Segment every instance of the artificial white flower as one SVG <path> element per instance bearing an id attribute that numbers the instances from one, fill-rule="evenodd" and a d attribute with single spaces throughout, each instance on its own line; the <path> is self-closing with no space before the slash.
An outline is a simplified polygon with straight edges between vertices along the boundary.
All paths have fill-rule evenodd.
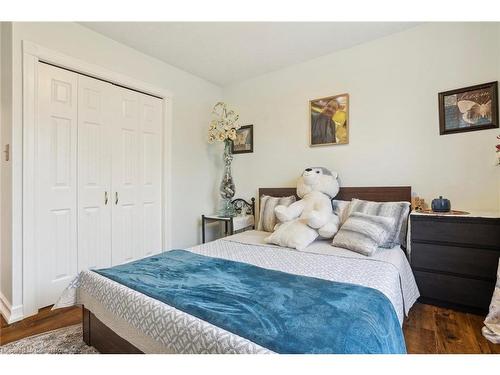
<path id="1" fill-rule="evenodd" d="M 236 129 L 240 129 L 240 125 L 237 123 L 239 116 L 232 110 L 227 110 L 227 106 L 224 102 L 219 102 L 213 107 L 212 114 L 213 119 L 212 119 L 209 125 L 208 138 L 210 143 L 216 140 L 220 141 L 224 141 L 227 139 L 236 139 Z"/>

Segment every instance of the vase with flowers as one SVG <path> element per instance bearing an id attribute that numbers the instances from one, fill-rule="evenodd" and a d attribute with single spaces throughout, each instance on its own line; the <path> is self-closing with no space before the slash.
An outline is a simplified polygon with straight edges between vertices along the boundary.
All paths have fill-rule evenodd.
<path id="1" fill-rule="evenodd" d="M 230 203 L 235 194 L 235 186 L 231 171 L 231 164 L 233 159 L 232 152 L 232 141 L 236 139 L 236 130 L 240 128 L 238 121 L 239 116 L 233 110 L 229 110 L 224 102 L 219 102 L 213 107 L 212 114 L 212 119 L 209 125 L 208 134 L 208 143 L 220 142 L 224 142 L 224 149 L 223 156 L 224 168 L 223 177 L 221 182 L 219 191 L 222 199 L 222 203 L 218 214 L 224 216 L 231 216 L 235 214 L 234 209 Z"/>

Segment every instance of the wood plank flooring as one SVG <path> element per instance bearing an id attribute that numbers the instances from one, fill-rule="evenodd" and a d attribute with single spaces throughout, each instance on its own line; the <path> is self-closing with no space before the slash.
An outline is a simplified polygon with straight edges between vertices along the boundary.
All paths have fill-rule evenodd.
<path id="1" fill-rule="evenodd" d="M 484 316 L 460 312 L 449 309 L 423 304 L 416 303 L 412 308 L 408 317 L 405 321 L 403 327 L 408 353 L 419 354 L 463 354 L 500 353 L 500 345 L 496 345 L 491 343 L 482 336 L 481 330 L 483 326 Z"/>
<path id="2" fill-rule="evenodd" d="M 0 345 L 4 345 L 10 342 L 18 340 L 22 338 L 38 334 L 52 330 L 76 324 L 81 323 L 82 319 L 82 311 L 81 307 L 64 308 L 51 311 L 51 307 L 47 307 L 40 310 L 38 314 L 30 317 L 18 322 L 8 325 L 4 319 L 0 315 Z"/>
<path id="3" fill-rule="evenodd" d="M 495 353 L 500 354 L 500 345 L 495 345 L 486 340 L 481 333 L 484 317 L 429 305 L 417 304 L 410 310 L 410 316 L 406 319 L 403 327 L 408 353 L 434 354 L 443 353 L 457 354 L 474 353 Z M 44 308 L 36 315 L 8 326 L 0 316 L 0 345 L 26 337 L 62 327 L 80 323 L 82 318 L 81 308 L 70 308 L 50 311 L 50 308 Z"/>

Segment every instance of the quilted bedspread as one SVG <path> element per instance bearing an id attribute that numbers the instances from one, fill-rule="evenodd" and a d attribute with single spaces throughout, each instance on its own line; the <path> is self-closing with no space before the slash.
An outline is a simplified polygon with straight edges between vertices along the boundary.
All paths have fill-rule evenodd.
<path id="1" fill-rule="evenodd" d="M 104 323 L 145 353 L 273 353 L 273 351 L 250 340 L 130 288 L 92 271 L 87 270 L 80 273 L 66 289 L 54 308 L 59 308 L 83 304 L 89 309 Z M 409 263 L 400 249 L 380 249 L 372 258 L 331 246 L 328 241 L 316 241 L 304 251 L 282 248 L 264 243 L 264 239 L 269 233 L 257 231 L 248 231 L 188 249 L 191 253 L 233 261 L 246 263 L 259 267 L 299 275 L 343 283 L 354 284 L 378 290 L 390 300 L 398 316 L 400 327 L 406 314 L 417 299 L 419 294 Z"/>
<path id="2" fill-rule="evenodd" d="M 259 267 L 250 264 L 205 256 L 182 250 L 172 250 L 165 253 L 122 265 L 95 271 L 101 275 L 132 289 L 278 353 L 405 353 L 405 344 L 398 317 L 390 300 L 378 290 L 358 285 L 297 275 Z"/>

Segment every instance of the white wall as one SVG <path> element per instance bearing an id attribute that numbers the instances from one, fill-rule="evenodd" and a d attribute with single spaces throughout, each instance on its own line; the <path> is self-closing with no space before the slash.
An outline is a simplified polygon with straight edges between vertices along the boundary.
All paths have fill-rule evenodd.
<path id="1" fill-rule="evenodd" d="M 0 22 L 0 150 L 3 144 L 2 141 L 1 128 L 2 130 L 2 118 L 3 114 L 2 105 L 2 81 L 3 83 L 2 74 L 2 58 L 3 54 L 2 49 L 2 32 L 3 24 L 4 23 Z M 1 194 L 2 188 L 2 180 L 1 165 L 0 168 L 0 295 L 2 295 L 2 248 L 1 244 L 2 239 L 1 232 L 1 219 L 2 205 L 1 201 L 2 193 Z M 4 308 L 3 305 L 2 298 L 5 298 L 0 296 L 0 311 Z"/>
<path id="2" fill-rule="evenodd" d="M 13 305 L 22 304 L 22 258 L 21 229 L 22 143 L 22 41 L 27 40 L 45 47 L 168 90 L 173 93 L 172 196 L 177 197 L 173 200 L 172 245 L 176 247 L 184 247 L 198 243 L 200 238 L 200 229 L 199 220 L 201 213 L 213 211 L 216 181 L 219 173 L 216 162 L 217 150 L 207 145 L 205 129 L 210 119 L 211 108 L 221 97 L 221 88 L 213 84 L 116 42 L 75 23 L 12 23 L 12 44 L 13 50 L 11 62 L 13 69 L 12 104 L 4 102 L 12 111 L 12 121 L 4 122 L 5 133 L 4 144 L 11 138 L 12 146 L 12 178 L 6 177 L 4 181 L 15 187 L 12 191 L 13 214 L 10 219 L 2 206 L 2 238 L 5 240 L 2 247 L 6 254 L 2 258 L 2 263 L 10 256 L 8 268 L 12 268 L 12 274 L 7 270 L 1 274 L 6 277 L 5 294 Z M 8 190 L 3 190 L 3 195 L 8 201 Z M 7 241 L 11 232 L 13 238 Z"/>
<path id="3" fill-rule="evenodd" d="M 11 163 L 6 161 L 2 152 L 0 159 L 0 169 L 1 195 L 0 199 L 1 217 L 0 223 L 1 227 L 0 234 L 0 297 L 9 308 L 12 300 L 12 255 L 10 242 L 11 240 L 11 222 L 9 219 L 11 215 Z M 1 51 L 0 85 L 1 97 L 0 101 L 1 113 L 1 122 L 0 139 L 1 137 L 0 151 L 4 150 L 6 144 L 10 144 L 11 128 L 9 125 L 11 121 L 12 97 L 12 41 L 11 43 L 12 29 L 10 23 L 2 22 L 1 27 Z"/>
<path id="4" fill-rule="evenodd" d="M 452 206 L 457 209 L 500 210 L 499 183 L 500 168 L 495 166 L 494 146 L 499 129 L 440 136 L 438 122 L 438 92 L 500 79 L 499 23 L 459 23 L 455 24 L 425 24 L 412 29 L 233 85 L 224 89 L 224 100 L 238 109 L 243 124 L 254 124 L 255 145 L 253 154 L 236 155 L 233 167 L 238 196 L 256 196 L 258 187 L 294 186 L 295 180 L 305 166 L 325 166 L 338 171 L 343 186 L 412 185 L 413 192 L 429 201 L 436 196 L 443 195 L 451 199 Z M 348 145 L 329 146 L 310 148 L 308 141 L 309 123 L 308 100 L 343 93 L 350 93 L 350 140 Z"/>

